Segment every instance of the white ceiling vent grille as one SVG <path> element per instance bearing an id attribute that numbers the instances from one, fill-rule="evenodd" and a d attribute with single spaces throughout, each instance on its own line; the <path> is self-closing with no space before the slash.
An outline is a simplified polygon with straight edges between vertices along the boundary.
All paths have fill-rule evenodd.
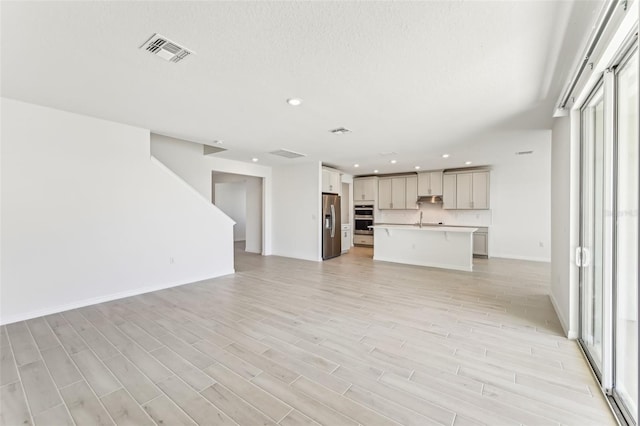
<path id="1" fill-rule="evenodd" d="M 296 158 L 304 157 L 307 155 L 296 152 L 284 149 L 274 151 L 270 152 L 270 154 L 279 156 L 291 159 Z"/>
<path id="2" fill-rule="evenodd" d="M 531 150 L 527 151 L 521 151 L 514 153 L 517 155 L 529 155 L 533 153 L 533 151 Z"/>
<path id="3" fill-rule="evenodd" d="M 352 131 L 348 129 L 343 127 L 338 127 L 340 128 L 337 128 L 329 130 L 330 133 L 337 134 L 342 134 L 349 133 Z"/>
<path id="4" fill-rule="evenodd" d="M 149 38 L 140 48 L 143 48 L 147 51 L 168 61 L 176 63 L 182 60 L 188 56 L 195 53 L 161 35 L 156 33 Z"/>
<path id="5" fill-rule="evenodd" d="M 226 151 L 227 149 L 219 147 L 210 146 L 208 145 L 203 145 L 203 155 L 210 155 Z"/>

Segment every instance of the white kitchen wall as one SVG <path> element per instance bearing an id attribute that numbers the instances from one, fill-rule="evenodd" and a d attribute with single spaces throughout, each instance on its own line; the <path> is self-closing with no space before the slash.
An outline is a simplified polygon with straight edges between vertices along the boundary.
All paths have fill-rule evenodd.
<path id="1" fill-rule="evenodd" d="M 321 162 L 308 162 L 287 166 L 273 167 L 273 254 L 288 257 L 317 261 L 321 260 Z"/>
<path id="2" fill-rule="evenodd" d="M 267 255 L 272 254 L 272 186 L 271 182 L 272 174 L 271 167 L 219 158 L 214 155 L 203 155 L 203 145 L 196 143 L 152 133 L 151 138 L 151 153 L 205 197 L 210 200 L 212 195 L 212 171 L 257 177 L 262 178 L 262 185 L 260 203 L 260 209 L 261 219 L 264 223 L 264 230 L 261 225 L 253 225 L 254 219 L 248 218 L 248 224 L 251 224 L 247 232 L 262 232 L 262 239 L 250 238 L 253 242 L 246 250 Z M 251 210 L 255 208 L 256 198 L 252 197 L 248 206 Z M 250 193 L 257 190 L 255 186 L 258 181 L 253 182 Z"/>
<path id="3" fill-rule="evenodd" d="M 246 183 L 242 182 L 231 182 L 229 183 L 216 183 L 214 187 L 214 204 L 235 221 L 234 230 L 233 228 L 234 241 L 246 241 L 246 210 L 247 198 Z"/>
<path id="4" fill-rule="evenodd" d="M 233 273 L 232 220 L 203 198 L 164 166 L 150 157 L 150 136 L 148 130 L 2 98 L 1 161 L 1 242 L 1 323 L 7 323 L 104 301 Z"/>
<path id="5" fill-rule="evenodd" d="M 518 156 L 512 153 L 511 158 L 492 164 L 491 179 L 491 198 L 492 224 L 489 232 L 491 256 L 498 257 L 550 262 L 551 253 L 550 205 L 551 195 L 551 131 L 537 131 L 537 138 L 534 133 L 528 145 L 533 150 L 533 154 Z"/>

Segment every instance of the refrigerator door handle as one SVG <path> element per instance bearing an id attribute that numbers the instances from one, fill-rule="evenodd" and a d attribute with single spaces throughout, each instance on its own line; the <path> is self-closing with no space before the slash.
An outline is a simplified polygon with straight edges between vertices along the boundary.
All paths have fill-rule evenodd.
<path id="1" fill-rule="evenodd" d="M 331 215 L 331 237 L 334 238 L 335 236 L 335 208 L 334 204 L 332 204 L 330 205 Z"/>

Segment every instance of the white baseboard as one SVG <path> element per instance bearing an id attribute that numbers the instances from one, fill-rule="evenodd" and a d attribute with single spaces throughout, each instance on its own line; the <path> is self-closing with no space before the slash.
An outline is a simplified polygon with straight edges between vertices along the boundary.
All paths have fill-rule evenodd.
<path id="1" fill-rule="evenodd" d="M 86 299 L 72 302 L 66 304 L 54 306 L 27 312 L 8 316 L 2 316 L 0 319 L 0 325 L 4 325 L 52 314 L 97 304 L 110 301 L 143 294 L 178 286 L 186 285 L 235 273 L 235 268 L 215 275 L 199 278 L 185 282 L 183 281 L 144 287 L 126 291 Z"/>
<path id="2" fill-rule="evenodd" d="M 556 300 L 553 295 L 554 294 L 549 294 L 549 298 L 558 318 L 565 335 L 569 339 L 574 340 L 578 338 L 577 331 L 570 329 L 562 312 L 558 305 Z"/>
<path id="3" fill-rule="evenodd" d="M 550 263 L 552 259 L 548 258 L 537 257 L 523 256 L 516 255 L 502 254 L 492 254 L 488 257 L 493 258 L 501 258 L 519 260 L 542 262 Z"/>

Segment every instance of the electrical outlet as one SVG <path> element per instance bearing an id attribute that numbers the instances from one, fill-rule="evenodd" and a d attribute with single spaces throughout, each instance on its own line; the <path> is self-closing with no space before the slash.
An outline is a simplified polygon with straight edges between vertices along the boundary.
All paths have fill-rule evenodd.
<path id="1" fill-rule="evenodd" d="M 543 242 L 539 242 L 539 247 L 542 247 L 540 248 L 544 247 L 544 246 Z"/>

